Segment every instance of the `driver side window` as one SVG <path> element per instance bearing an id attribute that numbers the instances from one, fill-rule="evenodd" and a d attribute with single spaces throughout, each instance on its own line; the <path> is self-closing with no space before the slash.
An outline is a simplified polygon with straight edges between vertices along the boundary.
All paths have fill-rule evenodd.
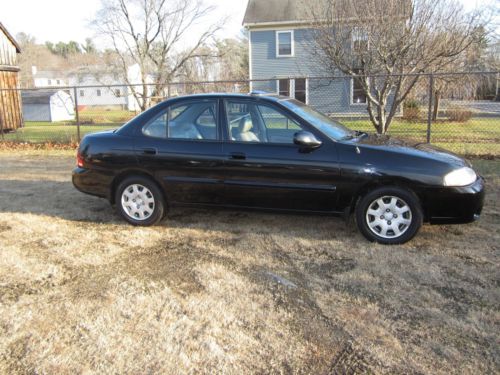
<path id="1" fill-rule="evenodd" d="M 226 102 L 226 109 L 231 140 L 238 142 L 273 143 L 293 144 L 294 134 L 302 129 L 300 125 L 292 119 L 271 106 L 244 102 L 232 101 L 230 100 Z"/>
<path id="2" fill-rule="evenodd" d="M 257 107 L 267 133 L 267 141 L 271 143 L 288 143 L 293 144 L 294 133 L 302 130 L 299 124 L 292 119 L 273 108 L 265 105 L 258 105 Z"/>

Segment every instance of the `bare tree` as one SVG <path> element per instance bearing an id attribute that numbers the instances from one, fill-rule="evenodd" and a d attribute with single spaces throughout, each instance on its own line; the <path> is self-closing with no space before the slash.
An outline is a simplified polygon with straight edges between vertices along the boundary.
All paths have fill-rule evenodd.
<path id="1" fill-rule="evenodd" d="M 243 86 L 247 87 L 248 85 L 243 83 L 248 79 L 248 41 L 244 35 L 239 38 L 232 38 L 216 40 L 213 46 L 202 46 L 197 52 L 196 57 L 192 59 L 183 67 L 182 72 L 183 77 L 188 81 L 194 82 L 199 81 L 205 82 L 210 81 L 220 81 L 208 84 L 206 83 L 197 85 L 193 83 L 188 87 L 197 92 L 231 91 L 244 89 Z M 226 82 L 219 82 L 222 81 L 241 81 L 236 83 Z"/>
<path id="2" fill-rule="evenodd" d="M 420 78 L 418 74 L 431 71 L 443 71 L 448 67 L 475 42 L 483 20 L 478 12 L 466 13 L 458 2 L 454 0 L 323 0 L 316 2 L 317 6 L 308 6 L 310 16 L 314 21 L 312 51 L 315 60 L 331 74 L 343 73 L 352 77 L 361 86 L 366 97 L 367 109 L 370 118 L 377 132 L 383 134 L 387 131 L 400 106 Z"/>
<path id="3" fill-rule="evenodd" d="M 187 38 L 192 36 L 194 30 L 215 7 L 205 6 L 201 0 L 102 0 L 102 6 L 93 24 L 97 31 L 109 41 L 117 57 L 117 64 L 123 79 L 129 87 L 142 111 L 152 104 L 151 97 L 162 96 L 166 88 L 183 66 L 196 55 L 196 51 L 203 45 L 221 28 L 223 21 L 213 25 L 207 26 L 190 46 L 186 48 Z M 135 86 L 128 74 L 130 65 L 138 65 L 140 87 Z M 154 83 L 154 91 L 148 90 L 148 83 Z"/>

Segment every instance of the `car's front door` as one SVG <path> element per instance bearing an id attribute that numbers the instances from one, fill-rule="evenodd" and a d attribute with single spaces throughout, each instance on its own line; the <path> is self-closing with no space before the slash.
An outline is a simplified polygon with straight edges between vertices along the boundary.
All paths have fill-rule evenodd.
<path id="1" fill-rule="evenodd" d="M 223 188 L 223 156 L 217 99 L 191 99 L 176 102 L 165 108 L 143 126 L 135 146 L 140 167 L 155 174 L 156 179 L 162 183 L 170 203 L 218 204 Z"/>
<path id="2" fill-rule="evenodd" d="M 337 182 L 340 176 L 335 144 L 318 133 L 314 134 L 324 143 L 318 148 L 306 152 L 293 142 L 294 134 L 301 130 L 313 131 L 276 105 L 254 99 L 244 100 L 224 100 L 225 138 L 223 150 L 226 158 L 225 165 L 225 189 L 224 204 L 263 208 L 317 211 L 335 211 Z"/>

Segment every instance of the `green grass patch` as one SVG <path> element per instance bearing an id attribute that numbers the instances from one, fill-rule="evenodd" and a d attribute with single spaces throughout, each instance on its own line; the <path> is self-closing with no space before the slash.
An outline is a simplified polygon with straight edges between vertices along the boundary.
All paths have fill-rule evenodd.
<path id="1" fill-rule="evenodd" d="M 3 138 L 7 141 L 12 141 L 36 143 L 45 142 L 59 142 L 63 143 L 68 142 L 73 142 L 77 141 L 78 136 L 76 123 L 60 123 L 38 122 L 26 122 L 24 127 L 12 133 L 5 134 Z M 117 127 L 121 125 L 121 123 L 106 123 L 108 124 L 96 125 L 80 125 L 80 133 L 81 137 L 89 133 L 100 131 Z"/>
<path id="2" fill-rule="evenodd" d="M 86 124 L 90 123 L 93 124 L 109 124 L 124 123 L 128 121 L 136 115 L 137 113 L 126 110 L 114 110 L 98 109 L 91 108 L 79 111 L 79 116 L 81 123 Z"/>
<path id="3" fill-rule="evenodd" d="M 436 145 L 462 155 L 485 155 L 500 156 L 500 118 L 476 118 L 464 123 L 439 121 L 432 124 L 431 131 L 431 142 Z M 409 139 L 425 143 L 427 135 L 427 122 L 408 122 L 397 118 L 390 126 L 388 133 L 396 138 Z M 369 120 L 340 120 L 343 124 L 352 129 L 375 133 L 375 129 Z"/>

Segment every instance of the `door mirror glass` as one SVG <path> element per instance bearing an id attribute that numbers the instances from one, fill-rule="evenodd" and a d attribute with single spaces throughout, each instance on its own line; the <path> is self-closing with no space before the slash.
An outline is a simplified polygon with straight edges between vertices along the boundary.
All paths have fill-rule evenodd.
<path id="1" fill-rule="evenodd" d="M 314 149 L 320 147 L 322 143 L 321 141 L 317 139 L 315 135 L 310 132 L 306 131 L 300 131 L 294 134 L 294 144 L 295 144 L 305 149 Z"/>

